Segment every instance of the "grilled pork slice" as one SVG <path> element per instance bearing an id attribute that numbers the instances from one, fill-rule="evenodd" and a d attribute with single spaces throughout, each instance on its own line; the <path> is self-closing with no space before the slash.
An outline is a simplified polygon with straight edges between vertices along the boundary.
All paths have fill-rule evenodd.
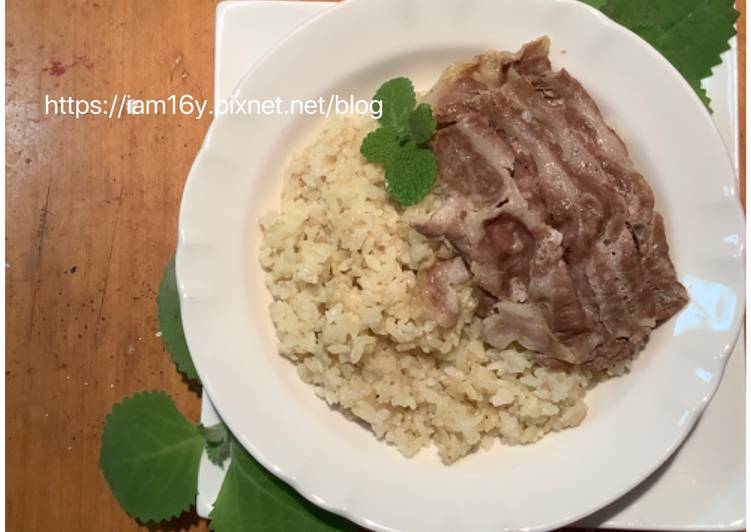
<path id="1" fill-rule="evenodd" d="M 526 45 L 517 53 L 487 52 L 466 63 L 449 67 L 428 95 L 441 126 L 432 144 L 439 164 L 439 184 L 445 199 L 440 208 L 414 227 L 424 235 L 448 240 L 464 257 L 475 283 L 485 296 L 498 300 L 484 320 L 485 341 L 502 348 L 514 341 L 561 362 L 603 367 L 634 356 L 647 340 L 652 328 L 681 310 L 688 298 L 671 261 L 662 216 L 654 210 L 654 196 L 646 180 L 634 167 L 623 140 L 605 123 L 598 107 L 583 87 L 566 70 L 552 71 L 547 56 L 549 41 L 544 37 Z"/>
<path id="2" fill-rule="evenodd" d="M 460 297 L 455 287 L 470 280 L 471 276 L 461 257 L 456 257 L 450 260 L 436 262 L 432 267 L 419 273 L 416 285 L 416 301 L 440 327 L 451 328 L 456 324 L 461 308 Z"/>

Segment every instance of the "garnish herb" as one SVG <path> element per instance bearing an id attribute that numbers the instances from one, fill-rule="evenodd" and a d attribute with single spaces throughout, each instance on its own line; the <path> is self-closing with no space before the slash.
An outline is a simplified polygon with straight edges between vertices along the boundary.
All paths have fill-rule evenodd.
<path id="1" fill-rule="evenodd" d="M 437 177 L 437 164 L 434 154 L 425 146 L 436 130 L 436 122 L 429 105 L 425 103 L 417 104 L 413 84 L 409 79 L 401 77 L 386 82 L 379 88 L 373 98 L 381 102 L 382 114 L 379 119 L 380 127 L 366 136 L 362 143 L 360 151 L 368 161 L 385 167 L 387 188 L 392 198 L 402 205 L 407 206 L 419 203 L 432 189 Z"/>

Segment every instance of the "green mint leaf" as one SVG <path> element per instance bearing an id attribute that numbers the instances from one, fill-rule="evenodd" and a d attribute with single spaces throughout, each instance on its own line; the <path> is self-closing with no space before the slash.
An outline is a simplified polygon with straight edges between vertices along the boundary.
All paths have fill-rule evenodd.
<path id="1" fill-rule="evenodd" d="M 425 103 L 421 103 L 409 114 L 407 123 L 411 139 L 415 144 L 420 145 L 430 140 L 437 127 L 437 123 L 432 113 L 431 107 Z"/>
<path id="2" fill-rule="evenodd" d="M 267 532 L 285 532 L 294 531 L 321 532 L 358 530 L 356 526 L 343 518 L 327 512 L 317 507 L 303 498 L 292 489 L 263 468 L 237 443 L 232 442 L 231 447 L 232 460 L 211 514 L 210 528 L 217 532 L 235 532 L 243 530 L 257 530 Z"/>
<path id="3" fill-rule="evenodd" d="M 401 149 L 397 135 L 392 129 L 385 127 L 381 127 L 367 134 L 362 143 L 360 150 L 362 154 L 369 162 L 384 165 Z"/>
<path id="4" fill-rule="evenodd" d="M 735 33 L 734 24 L 738 16 L 732 0 L 607 0 L 602 10 L 609 17 L 638 34 L 653 46 L 668 59 L 685 78 L 709 109 L 709 100 L 705 92 L 701 87 L 701 80 L 711 75 L 711 68 L 721 62 L 720 54 L 729 49 L 729 40 Z"/>
<path id="5" fill-rule="evenodd" d="M 144 522 L 167 520 L 180 515 L 194 504 L 197 491 L 198 468 L 204 442 L 199 430 L 178 411 L 170 397 L 160 392 L 146 392 L 127 398 L 114 406 L 105 421 L 99 464 L 105 478 L 121 506 L 132 516 Z"/>
<path id="6" fill-rule="evenodd" d="M 405 77 L 401 77 L 387 81 L 378 89 L 373 98 L 374 101 L 380 101 L 382 108 L 381 116 L 378 120 L 384 126 L 392 129 L 399 134 L 405 130 L 408 115 L 416 105 L 416 98 L 414 88 L 411 81 Z"/>
<path id="7" fill-rule="evenodd" d="M 185 338 L 181 319 L 180 306 L 175 273 L 175 257 L 173 256 L 165 267 L 157 298 L 158 314 L 162 340 L 166 348 L 177 367 L 188 379 L 198 380 L 198 376 L 192 361 Z"/>
<path id="8" fill-rule="evenodd" d="M 408 143 L 386 166 L 385 175 L 389 193 L 394 199 L 404 206 L 414 205 L 420 202 L 431 190 L 436 180 L 437 174 L 437 162 L 432 152 L 428 149 L 418 148 L 412 143 Z"/>
<path id="9" fill-rule="evenodd" d="M 225 461 L 229 456 L 232 437 L 224 423 L 220 422 L 210 427 L 199 425 L 199 430 L 203 436 L 206 443 L 205 448 L 208 457 L 211 462 L 217 465 L 222 466 Z"/>

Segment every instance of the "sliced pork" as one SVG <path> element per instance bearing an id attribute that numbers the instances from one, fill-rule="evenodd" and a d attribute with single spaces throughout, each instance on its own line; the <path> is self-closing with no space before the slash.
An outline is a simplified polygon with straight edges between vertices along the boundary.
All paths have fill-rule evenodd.
<path id="1" fill-rule="evenodd" d="M 654 210 L 654 194 L 644 178 L 634 167 L 624 143 L 606 123 L 592 97 L 566 70 L 552 71 L 547 55 L 549 42 L 546 37 L 532 42 L 516 53 L 488 52 L 466 63 L 450 66 L 427 96 L 440 125 L 432 145 L 439 164 L 439 183 L 445 198 L 440 208 L 414 227 L 426 236 L 445 239 L 461 253 L 482 296 L 485 340 L 501 349 L 513 341 L 561 362 L 601 367 L 634 356 L 646 341 L 652 328 L 677 313 L 687 302 L 686 290 L 678 281 L 669 253 L 662 216 Z"/>
<path id="2" fill-rule="evenodd" d="M 441 327 L 449 328 L 455 326 L 461 308 L 460 301 L 456 286 L 470 280 L 471 276 L 461 257 L 455 257 L 454 259 L 438 262 L 428 269 L 421 272 L 417 280 L 417 293 L 418 301 L 429 314 L 431 318 Z"/>
<path id="3" fill-rule="evenodd" d="M 509 79 L 521 75 L 535 78 L 551 69 L 548 57 L 549 40 L 546 36 L 526 44 L 516 54 L 493 50 L 477 56 L 468 62 L 453 64 L 446 69 L 437 83 L 425 97 L 425 101 L 431 105 L 435 117 L 440 124 L 453 122 L 467 111 L 467 103 L 472 96 L 491 88 L 499 87 Z"/>

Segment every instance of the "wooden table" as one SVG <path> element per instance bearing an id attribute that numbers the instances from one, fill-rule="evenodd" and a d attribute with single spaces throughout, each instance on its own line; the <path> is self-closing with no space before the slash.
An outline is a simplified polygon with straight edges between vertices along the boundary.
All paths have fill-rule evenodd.
<path id="1" fill-rule="evenodd" d="M 158 338 L 155 298 L 163 267 L 175 248 L 178 207 L 185 177 L 211 119 L 180 116 L 125 117 L 118 119 L 45 115 L 45 96 L 110 99 L 116 94 L 155 99 L 184 94 L 212 100 L 214 0 L 7 0 L 6 65 L 6 171 L 6 306 L 7 350 L 6 361 L 7 527 L 14 531 L 126 531 L 140 528 L 117 504 L 97 466 L 103 419 L 114 402 L 144 389 L 160 389 L 172 394 L 183 413 L 197 420 L 200 400 L 175 371 Z M 203 530 L 206 526 L 192 515 L 175 524 Z"/>

